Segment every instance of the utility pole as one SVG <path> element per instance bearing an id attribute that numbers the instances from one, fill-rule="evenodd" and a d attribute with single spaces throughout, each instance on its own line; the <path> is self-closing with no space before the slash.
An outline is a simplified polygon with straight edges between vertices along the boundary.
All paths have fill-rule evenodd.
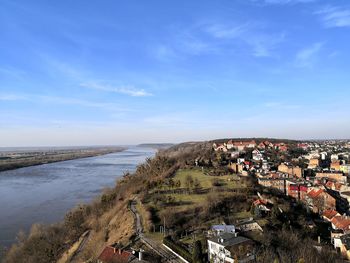
<path id="1" fill-rule="evenodd" d="M 164 238 L 166 234 L 165 220 L 165 216 L 163 217 L 164 221 Z"/>

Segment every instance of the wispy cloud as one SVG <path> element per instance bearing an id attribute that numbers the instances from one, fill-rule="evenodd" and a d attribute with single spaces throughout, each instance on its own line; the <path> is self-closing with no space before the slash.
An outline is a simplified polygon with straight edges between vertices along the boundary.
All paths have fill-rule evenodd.
<path id="1" fill-rule="evenodd" d="M 256 57 L 271 57 L 276 56 L 275 52 L 279 44 L 285 41 L 286 36 L 285 32 L 270 32 L 265 23 L 250 20 L 240 22 L 232 21 L 228 22 L 208 21 L 200 21 L 187 28 L 176 28 L 172 36 L 161 44 L 152 49 L 152 55 L 159 60 L 164 61 L 173 61 L 173 59 L 181 59 L 188 56 L 228 54 L 234 52 L 241 52 L 243 50 L 248 50 L 248 53 Z"/>
<path id="2" fill-rule="evenodd" d="M 308 3 L 316 2 L 318 0 L 253 0 L 251 1 L 265 4 L 282 5 L 290 4 L 291 5 L 293 4 Z"/>
<path id="3" fill-rule="evenodd" d="M 137 89 L 132 86 L 128 86 L 114 87 L 106 84 L 102 84 L 91 82 L 87 82 L 89 83 L 81 83 L 80 86 L 83 87 L 100 91 L 118 93 L 131 96 L 134 97 L 141 97 L 152 96 L 153 94 L 146 91 L 147 90 L 141 89 Z"/>
<path id="4" fill-rule="evenodd" d="M 320 15 L 323 23 L 325 27 L 329 28 L 334 27 L 349 27 L 350 25 L 350 8 L 333 6 L 327 6 L 316 11 L 315 14 Z"/>
<path id="5" fill-rule="evenodd" d="M 97 108 L 105 110 L 118 111 L 124 111 L 127 109 L 124 109 L 119 105 L 115 103 L 103 102 L 97 102 L 93 101 L 74 98 L 67 97 L 53 96 L 43 96 L 39 95 L 41 96 L 36 96 L 36 99 L 40 101 L 42 103 L 50 103 L 68 105 L 80 106 L 84 107 Z"/>
<path id="6" fill-rule="evenodd" d="M 26 73 L 24 71 L 11 67 L 0 67 L 0 75 L 4 75 L 5 76 L 14 78 L 19 79 L 23 78 L 23 77 Z"/>
<path id="7" fill-rule="evenodd" d="M 22 95 L 12 94 L 0 94 L 0 101 L 15 101 L 24 100 L 28 99 L 26 97 Z"/>
<path id="8" fill-rule="evenodd" d="M 127 85 L 118 87 L 96 81 L 97 78 L 90 72 L 79 67 L 71 66 L 73 65 L 61 61 L 51 57 L 45 54 L 40 54 L 40 56 L 43 60 L 47 66 L 47 71 L 52 75 L 56 77 L 57 73 L 72 81 L 77 83 L 80 87 L 92 89 L 101 91 L 117 93 L 126 95 L 134 97 L 142 97 L 151 96 L 154 95 L 144 89 L 138 89 L 131 85 Z"/>
<path id="9" fill-rule="evenodd" d="M 291 104 L 279 102 L 265 102 L 267 103 L 263 104 L 264 107 L 273 109 L 288 110 L 298 109 L 302 107 L 301 106 L 296 104 Z"/>
<path id="10" fill-rule="evenodd" d="M 272 56 L 274 51 L 278 45 L 285 40 L 285 33 L 262 33 L 261 26 L 259 23 L 245 23 L 238 25 L 234 25 L 212 24 L 207 26 L 204 30 L 208 33 L 214 38 L 219 39 L 236 39 L 241 41 L 252 48 L 252 55 L 258 57 L 265 57 Z"/>
<path id="11" fill-rule="evenodd" d="M 295 65 L 298 67 L 312 67 L 316 61 L 319 53 L 324 45 L 324 43 L 322 42 L 318 42 L 311 45 L 313 46 L 307 47 L 301 50 L 296 54 Z"/>
<path id="12" fill-rule="evenodd" d="M 195 56 L 204 54 L 213 53 L 217 52 L 217 47 L 212 43 L 211 42 L 191 34 L 188 34 L 182 38 L 178 43 L 179 48 L 184 52 L 191 55 L 195 55 Z"/>
<path id="13" fill-rule="evenodd" d="M 8 101 L 10 102 L 25 101 L 36 104 L 56 104 L 69 105 L 85 107 L 92 108 L 97 108 L 105 110 L 117 112 L 121 112 L 130 111 L 130 109 L 123 108 L 122 106 L 115 103 L 107 102 L 99 102 L 88 100 L 80 99 L 72 97 L 67 97 L 47 95 L 31 94 L 15 94 L 9 93 L 7 94 L 0 94 L 0 101 Z"/>
<path id="14" fill-rule="evenodd" d="M 212 24 L 207 26 L 204 30 L 210 34 L 214 37 L 219 38 L 235 38 L 239 37 L 250 28 L 249 22 L 244 24 L 231 26 L 225 26 L 221 24 Z"/>
<path id="15" fill-rule="evenodd" d="M 282 33 L 278 34 L 274 34 L 266 35 L 268 34 L 254 35 L 252 36 L 247 40 L 250 45 L 252 45 L 253 49 L 253 55 L 257 57 L 265 57 L 272 56 L 274 51 L 278 45 L 278 44 L 282 43 L 285 39 L 285 33 Z"/>
<path id="16" fill-rule="evenodd" d="M 154 48 L 152 53 L 158 60 L 165 61 L 170 61 L 173 59 L 178 57 L 176 53 L 171 47 L 164 45 L 159 45 Z"/>

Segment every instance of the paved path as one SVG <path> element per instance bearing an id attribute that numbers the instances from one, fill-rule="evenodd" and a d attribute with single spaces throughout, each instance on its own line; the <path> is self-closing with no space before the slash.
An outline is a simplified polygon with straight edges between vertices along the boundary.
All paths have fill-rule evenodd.
<path id="1" fill-rule="evenodd" d="M 136 208 L 137 201 L 133 200 L 130 205 L 130 209 L 134 215 L 135 221 L 136 233 L 140 240 L 142 242 L 151 249 L 158 254 L 162 258 L 162 262 L 181 263 L 183 262 L 176 256 L 159 243 L 151 239 L 144 236 L 142 223 L 141 218 Z"/>

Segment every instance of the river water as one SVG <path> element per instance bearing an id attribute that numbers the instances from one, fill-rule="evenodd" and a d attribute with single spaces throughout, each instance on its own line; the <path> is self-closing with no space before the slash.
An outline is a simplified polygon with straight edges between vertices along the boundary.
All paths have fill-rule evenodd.
<path id="1" fill-rule="evenodd" d="M 8 171 L 0 172 L 0 246 L 9 246 L 15 241 L 15 237 L 19 230 L 28 231 L 33 223 L 52 223 L 61 220 L 69 209 L 79 204 L 88 202 L 101 193 L 101 190 L 106 187 L 113 187 L 117 178 L 121 176 L 127 171 L 133 172 L 138 164 L 144 162 L 146 158 L 154 156 L 155 150 L 149 148 L 131 147 L 124 151 L 95 157 L 72 160 L 35 166 Z"/>

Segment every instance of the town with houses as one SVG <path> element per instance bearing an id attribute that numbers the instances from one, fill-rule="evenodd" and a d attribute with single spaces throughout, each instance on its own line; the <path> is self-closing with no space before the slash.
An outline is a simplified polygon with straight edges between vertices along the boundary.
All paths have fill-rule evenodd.
<path id="1" fill-rule="evenodd" d="M 347 263 L 350 258 L 350 187 L 349 183 L 350 167 L 350 140 L 309 141 L 295 142 L 297 141 L 257 140 L 236 140 L 216 141 L 212 144 L 213 154 L 228 168 L 231 173 L 239 178 L 254 178 L 261 189 L 268 189 L 288 198 L 295 206 L 299 205 L 312 215 L 303 223 L 310 231 L 318 229 L 319 225 L 323 226 L 323 233 L 316 232 L 317 242 L 314 246 L 319 252 L 326 245 L 337 254 Z M 216 263 L 261 262 L 257 260 L 257 241 L 246 233 L 264 233 L 264 218 L 276 212 L 283 215 L 283 209 L 274 204 L 274 200 L 263 191 L 255 193 L 257 197 L 250 203 L 252 214 L 235 221 L 233 225 L 225 223 L 213 224 L 204 231 L 205 248 L 201 253 L 205 254 L 206 259 L 196 260 L 184 252 L 185 245 L 180 249 L 165 238 L 160 247 L 152 246 L 151 239 L 146 239 L 139 229 L 140 239 L 161 256 L 160 262 L 212 262 Z M 143 256 L 144 250 L 117 250 L 112 247 L 105 247 L 99 258 L 99 263 L 116 262 L 134 262 L 138 261 L 149 262 Z M 196 159 L 195 166 L 204 169 L 199 159 Z M 302 259 L 294 262 L 309 262 Z M 122 257 L 126 261 L 119 261 Z M 272 262 L 286 262 L 277 260 Z"/>
<path id="2" fill-rule="evenodd" d="M 295 155 L 288 160 L 284 160 L 284 154 L 290 150 L 288 143 L 272 143 L 267 140 L 257 143 L 253 140 L 249 141 L 236 141 L 230 140 L 224 143 L 213 143 L 214 151 L 229 154 L 231 159 L 236 159 L 236 162 L 230 162 L 229 166 L 236 173 L 242 176 L 249 176 L 253 173 L 260 186 L 275 189 L 287 196 L 291 197 L 304 205 L 306 209 L 318 214 L 324 221 L 329 222 L 330 227 L 329 232 L 331 243 L 337 251 L 343 255 L 345 259 L 350 260 L 350 187 L 349 183 L 350 167 L 350 145 L 349 141 L 341 141 L 337 140 L 305 142 L 300 142 L 293 146 Z M 257 207 L 263 213 L 271 211 L 272 204 L 267 199 L 262 198 L 255 201 L 253 205 Z M 280 154 L 280 161 L 273 161 L 268 153 L 271 150 L 277 150 Z M 251 153 L 251 158 L 240 158 L 241 153 L 249 149 Z M 218 258 L 223 258 L 219 251 L 213 254 L 218 254 Z M 227 260 L 214 262 L 235 262 Z"/>

